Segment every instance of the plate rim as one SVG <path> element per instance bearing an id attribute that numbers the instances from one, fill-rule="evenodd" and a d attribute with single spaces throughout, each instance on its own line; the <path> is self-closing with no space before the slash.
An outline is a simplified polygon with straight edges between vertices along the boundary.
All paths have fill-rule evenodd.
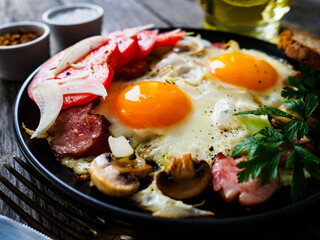
<path id="1" fill-rule="evenodd" d="M 282 208 L 256 214 L 237 217 L 216 218 L 208 217 L 184 218 L 174 218 L 156 217 L 146 212 L 139 212 L 123 208 L 109 204 L 79 191 L 66 183 L 53 174 L 41 164 L 39 160 L 35 157 L 28 147 L 24 139 L 20 130 L 19 115 L 19 107 L 21 98 L 34 76 L 39 71 L 41 64 L 37 69 L 32 72 L 22 85 L 15 99 L 14 104 L 13 117 L 15 138 L 21 151 L 26 159 L 37 172 L 49 182 L 59 191 L 63 192 L 70 199 L 77 200 L 82 205 L 97 210 L 103 208 L 103 211 L 107 212 L 120 220 L 124 219 L 137 222 L 141 222 L 152 221 L 152 223 L 169 225 L 167 224 L 171 224 L 184 226 L 189 225 L 200 227 L 217 226 L 223 226 L 227 224 L 240 224 L 265 220 L 273 217 L 282 216 L 290 213 L 295 210 L 297 211 L 320 200 L 320 192 L 314 194 L 296 203 L 291 204 Z M 180 28 L 187 31 L 191 31 L 198 33 L 205 32 L 209 34 L 216 34 L 221 36 L 225 36 L 230 39 L 235 38 L 245 40 L 253 41 L 263 45 L 267 45 L 270 48 L 275 48 L 274 44 L 250 37 L 233 33 L 196 28 L 182 27 L 170 28 L 156 28 L 160 31 L 169 31 L 173 29 Z M 297 66 L 297 62 L 287 57 L 283 54 L 279 54 L 284 59 L 290 63 Z M 93 202 L 95 206 L 91 206 Z"/>

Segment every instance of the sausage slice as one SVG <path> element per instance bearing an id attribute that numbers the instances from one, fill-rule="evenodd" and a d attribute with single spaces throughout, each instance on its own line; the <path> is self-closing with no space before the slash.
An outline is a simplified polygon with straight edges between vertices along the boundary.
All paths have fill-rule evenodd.
<path id="1" fill-rule="evenodd" d="M 89 114 L 94 104 L 90 103 L 86 105 L 73 107 L 61 112 L 52 127 L 47 131 L 50 136 L 48 140 L 51 148 L 55 155 L 59 156 L 62 155 L 77 158 L 98 155 L 110 151 L 108 141 L 109 134 L 106 133 L 109 124 L 105 117 L 100 115 L 95 115 Z"/>

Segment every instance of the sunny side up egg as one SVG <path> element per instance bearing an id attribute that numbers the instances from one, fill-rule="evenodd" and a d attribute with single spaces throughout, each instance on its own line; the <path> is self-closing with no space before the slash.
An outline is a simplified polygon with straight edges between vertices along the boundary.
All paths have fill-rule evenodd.
<path id="1" fill-rule="evenodd" d="M 162 168 L 167 166 L 172 156 L 190 153 L 196 158 L 211 161 L 217 153 L 231 154 L 235 145 L 239 143 L 246 137 L 269 125 L 267 118 L 262 116 L 233 116 L 237 112 L 254 109 L 264 105 L 279 106 L 283 100 L 281 96 L 281 90 L 285 81 L 295 72 L 291 67 L 261 52 L 254 50 L 240 49 L 237 43 L 231 40 L 229 49 L 215 48 L 202 39 L 205 48 L 192 52 L 193 47 L 187 42 L 182 42 L 172 51 L 150 65 L 151 70 L 143 77 L 129 81 L 113 81 L 108 89 L 108 96 L 94 109 L 95 113 L 103 115 L 108 119 L 111 124 L 109 130 L 114 137 L 125 136 L 134 148 L 139 147 L 140 154 L 147 158 L 152 159 Z M 184 51 L 187 46 L 190 51 Z"/>

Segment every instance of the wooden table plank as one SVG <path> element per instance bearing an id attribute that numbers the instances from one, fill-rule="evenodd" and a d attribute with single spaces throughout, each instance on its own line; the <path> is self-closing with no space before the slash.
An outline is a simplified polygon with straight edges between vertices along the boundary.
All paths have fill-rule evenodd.
<path id="1" fill-rule="evenodd" d="M 116 31 L 120 29 L 132 27 L 154 23 L 158 27 L 163 27 L 168 26 L 156 17 L 141 5 L 138 0 L 116 0 L 118 1 L 110 0 L 97 0 L 87 1 L 83 0 L 79 1 L 75 0 L 60 0 L 61 4 L 75 3 L 82 2 L 88 2 L 99 5 L 104 9 L 105 13 L 103 23 L 103 33 L 111 32 Z"/>
<path id="2" fill-rule="evenodd" d="M 293 0 L 292 2 L 291 9 L 287 15 L 285 15 L 282 21 L 282 26 L 284 27 L 301 29 L 320 36 L 320 1 L 318 0 Z"/>
<path id="3" fill-rule="evenodd" d="M 188 27 L 201 28 L 204 15 L 202 9 L 196 0 L 173 0 L 175 1 L 167 0 L 156 1 L 152 0 L 140 0 L 143 2 L 164 18 L 171 23 L 176 26 L 183 26 Z"/>
<path id="4" fill-rule="evenodd" d="M 15 98 L 22 84 L 23 83 L 5 81 L 1 80 L 0 85 L 0 108 L 0 117 L 2 126 L 1 130 L 0 164 L 4 162 L 15 165 L 12 160 L 12 156 L 15 155 L 22 157 L 22 155 L 16 143 L 13 130 L 13 122 L 12 118 L 13 112 L 13 106 Z M 41 19 L 39 12 L 59 4 L 55 1 L 29 0 L 23 1 L 25 0 L 2 0 L 0 3 L 0 24 L 18 21 L 40 21 Z M 17 180 L 8 173 L 2 165 L 0 171 L 0 172 L 14 184 L 20 186 L 21 191 L 34 199 L 34 195 L 29 190 L 21 186 Z M 19 221 L 23 221 L 6 205 L 0 200 L 0 213 Z M 12 194 L 8 195 L 16 202 L 19 200 Z M 1 184 L 0 189 L 6 192 L 6 188 Z M 20 166 L 16 166 L 18 171 L 22 171 Z M 25 207 L 28 212 L 31 212 L 31 208 Z"/>
<path id="5" fill-rule="evenodd" d="M 41 21 L 41 14 L 46 10 L 52 7 L 57 6 L 59 5 L 58 1 L 52 0 L 54 1 L 32 0 L 1 0 L 5 2 L 5 6 L 4 13 L 6 17 L 5 22 L 1 22 L 1 24 L 5 23 L 6 22 L 27 21 Z"/>
<path id="6" fill-rule="evenodd" d="M 116 31 L 120 29 L 139 26 L 142 25 L 146 25 L 152 23 L 157 27 L 166 27 L 167 25 L 159 19 L 153 15 L 139 3 L 139 0 L 131 0 L 130 2 L 126 0 L 116 0 L 118 1 L 110 0 L 96 0 L 92 2 L 104 7 L 105 12 L 104 21 L 104 32 L 111 32 Z"/>

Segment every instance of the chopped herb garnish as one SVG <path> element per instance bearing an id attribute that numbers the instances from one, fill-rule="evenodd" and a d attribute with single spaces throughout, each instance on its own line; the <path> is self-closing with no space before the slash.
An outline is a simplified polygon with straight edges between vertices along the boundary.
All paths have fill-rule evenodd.
<path id="1" fill-rule="evenodd" d="M 302 77 L 301 81 L 299 77 L 294 77 L 290 76 L 288 79 L 288 86 L 284 87 L 282 91 L 281 95 L 286 98 L 304 98 L 308 93 L 312 93 L 316 95 L 317 95 L 318 99 L 320 99 L 320 74 L 316 74 L 315 70 L 302 65 L 300 67 L 300 71 L 302 75 L 303 79 Z"/>
<path id="2" fill-rule="evenodd" d="M 238 174 L 238 182 L 247 182 L 250 178 L 255 179 L 259 174 L 261 177 L 261 185 L 267 184 L 271 178 L 275 178 L 278 173 L 278 168 L 281 152 L 293 149 L 286 163 L 286 168 L 293 169 L 293 173 L 291 185 L 291 197 L 292 201 L 297 201 L 302 197 L 307 188 L 307 183 L 304 171 L 306 171 L 313 177 L 320 180 L 320 158 L 311 152 L 302 147 L 302 144 L 292 140 L 296 139 L 299 140 L 309 133 L 310 127 L 308 124 L 308 120 L 313 113 L 318 110 L 320 95 L 319 87 L 320 83 L 320 75 L 316 75 L 314 70 L 301 66 L 301 72 L 303 76 L 302 80 L 296 77 L 289 77 L 287 86 L 283 88 L 282 96 L 288 99 L 282 103 L 284 106 L 296 113 L 294 116 L 277 108 L 269 106 L 261 107 L 255 110 L 240 112 L 234 115 L 242 115 L 246 114 L 274 116 L 287 118 L 291 120 L 280 126 L 278 130 L 267 127 L 254 134 L 254 136 L 245 138 L 240 144 L 236 145 L 232 155 L 234 158 L 242 155 L 248 155 L 247 161 L 240 162 L 237 167 L 242 169 Z M 286 148 L 279 148 L 281 144 L 285 144 Z"/>

